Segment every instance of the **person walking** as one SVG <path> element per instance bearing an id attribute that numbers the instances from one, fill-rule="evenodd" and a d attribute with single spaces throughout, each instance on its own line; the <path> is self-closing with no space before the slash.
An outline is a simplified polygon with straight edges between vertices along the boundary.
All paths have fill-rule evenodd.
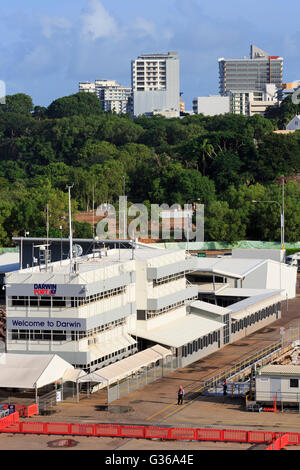
<path id="1" fill-rule="evenodd" d="M 226 378 L 223 383 L 223 396 L 226 396 L 227 394 L 227 385 Z"/>
<path id="2" fill-rule="evenodd" d="M 181 384 L 178 391 L 178 405 L 183 404 L 184 390 Z"/>

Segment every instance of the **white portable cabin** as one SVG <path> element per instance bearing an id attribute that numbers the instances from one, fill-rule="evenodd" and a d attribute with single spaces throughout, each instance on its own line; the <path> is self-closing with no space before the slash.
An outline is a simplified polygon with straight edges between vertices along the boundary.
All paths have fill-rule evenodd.
<path id="1" fill-rule="evenodd" d="M 268 365 L 262 368 L 258 373 L 256 377 L 256 401 L 262 403 L 273 403 L 275 395 L 277 402 L 296 404 L 300 404 L 300 365 L 288 364 L 290 365 Z"/>

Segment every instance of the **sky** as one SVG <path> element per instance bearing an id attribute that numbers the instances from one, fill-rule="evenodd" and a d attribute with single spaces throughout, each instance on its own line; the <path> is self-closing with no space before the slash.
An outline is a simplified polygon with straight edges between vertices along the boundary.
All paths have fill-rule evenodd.
<path id="1" fill-rule="evenodd" d="M 5 82 L 7 95 L 25 93 L 31 96 L 35 105 L 47 106 L 55 99 L 78 92 L 79 81 L 93 81 L 97 79 L 114 79 L 126 86 L 131 84 L 131 60 L 144 53 L 178 51 L 180 59 L 180 84 L 187 110 L 191 110 L 193 97 L 218 93 L 218 58 L 242 58 L 249 55 L 251 43 L 271 54 L 284 57 L 284 82 L 300 80 L 300 4 L 299 0 L 290 0 L 286 5 L 280 0 L 150 0 L 11 0 L 0 4 L 0 80 Z"/>

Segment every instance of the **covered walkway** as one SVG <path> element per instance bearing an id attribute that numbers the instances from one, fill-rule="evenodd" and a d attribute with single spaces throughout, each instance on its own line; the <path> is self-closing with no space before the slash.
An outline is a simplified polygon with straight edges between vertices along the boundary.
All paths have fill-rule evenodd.
<path id="1" fill-rule="evenodd" d="M 81 376 L 77 380 L 77 403 L 79 400 L 79 390 L 80 384 L 85 383 L 94 385 L 93 392 L 107 386 L 107 399 L 108 403 L 120 397 L 163 376 L 166 368 L 168 367 L 167 362 L 167 358 L 172 358 L 172 351 L 157 344 L 156 345 L 103 368 Z M 118 396 L 115 399 L 114 393 Z"/>

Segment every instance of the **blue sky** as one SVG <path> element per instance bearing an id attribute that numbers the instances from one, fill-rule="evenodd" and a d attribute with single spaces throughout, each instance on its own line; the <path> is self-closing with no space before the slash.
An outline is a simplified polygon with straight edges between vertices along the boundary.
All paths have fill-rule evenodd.
<path id="1" fill-rule="evenodd" d="M 192 97 L 218 93 L 218 57 L 241 58 L 249 55 L 250 44 L 254 44 L 273 55 L 284 56 L 284 81 L 300 80 L 300 21 L 300 1 L 292 0 L 286 5 L 280 0 L 226 0 L 150 0 L 39 0 L 11 0 L 1 5 L 0 26 L 0 79 L 6 82 L 7 94 L 26 93 L 32 97 L 35 105 L 47 106 L 55 99 L 78 91 L 78 82 L 102 78 L 115 79 L 125 85 L 130 85 L 130 61 L 142 53 L 179 51 L 181 65 L 181 85 L 187 110 L 192 108 Z"/>

